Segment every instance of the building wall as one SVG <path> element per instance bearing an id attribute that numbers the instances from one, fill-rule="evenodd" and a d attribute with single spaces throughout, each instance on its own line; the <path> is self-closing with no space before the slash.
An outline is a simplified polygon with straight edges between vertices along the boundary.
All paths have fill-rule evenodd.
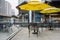
<path id="1" fill-rule="evenodd" d="M 11 9 L 11 15 L 15 15 L 15 10 L 13 9 Z"/>
<path id="2" fill-rule="evenodd" d="M 18 4 L 20 4 L 25 1 L 30 1 L 28 0 L 18 0 Z"/>
<path id="3" fill-rule="evenodd" d="M 20 4 L 25 1 L 29 2 L 31 0 L 18 0 L 18 4 Z M 41 2 L 45 2 L 45 0 L 38 0 Z"/>
<path id="4" fill-rule="evenodd" d="M 60 0 L 52 0 L 55 1 L 60 1 Z"/>
<path id="5" fill-rule="evenodd" d="M 10 3 L 4 0 L 0 0 L 0 15 L 11 16 L 11 7 Z"/>
<path id="6" fill-rule="evenodd" d="M 60 1 L 60 0 L 51 0 L 54 1 Z"/>
<path id="7" fill-rule="evenodd" d="M 56 6 L 54 7 L 60 8 L 60 1 L 54 1 L 50 2 L 51 7 L 52 6 Z"/>
<path id="8" fill-rule="evenodd" d="M 5 0 L 0 0 L 0 13 L 2 16 L 5 12 L 5 7 L 4 9 L 5 4 Z"/>
<path id="9" fill-rule="evenodd" d="M 12 16 L 14 13 L 15 15 L 15 13 L 14 9 L 11 8 L 11 4 L 8 2 L 4 0 L 0 0 L 0 15 L 4 15 L 2 16 L 0 16 L 0 20 L 5 20 L 3 21 L 8 20 L 9 22 L 10 18 L 8 17 L 4 17 L 7 16 Z"/>
<path id="10" fill-rule="evenodd" d="M 5 1 L 5 8 L 7 16 L 11 16 L 12 15 L 11 10 L 11 4 L 9 2 Z"/>

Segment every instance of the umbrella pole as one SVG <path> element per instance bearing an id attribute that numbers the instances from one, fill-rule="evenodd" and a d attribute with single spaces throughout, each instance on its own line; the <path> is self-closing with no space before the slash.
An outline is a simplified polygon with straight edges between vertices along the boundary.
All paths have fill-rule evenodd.
<path id="1" fill-rule="evenodd" d="M 50 26 L 49 30 L 53 30 L 52 27 L 51 19 L 51 15 L 49 15 L 50 22 Z"/>
<path id="2" fill-rule="evenodd" d="M 28 24 L 29 34 L 29 38 L 30 36 L 30 24 L 32 21 L 32 11 L 30 9 L 29 13 L 29 17 L 28 21 L 29 25 Z"/>
<path id="3" fill-rule="evenodd" d="M 29 23 L 33 22 L 32 21 L 32 11 L 30 9 L 29 14 Z"/>

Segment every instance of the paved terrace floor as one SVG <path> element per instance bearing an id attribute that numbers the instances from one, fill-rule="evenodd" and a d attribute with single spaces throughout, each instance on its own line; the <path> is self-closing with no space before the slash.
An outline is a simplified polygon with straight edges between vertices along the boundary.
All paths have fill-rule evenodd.
<path id="1" fill-rule="evenodd" d="M 43 33 L 40 29 L 40 32 L 38 38 L 36 34 L 32 34 L 31 32 L 30 38 L 28 32 L 28 28 L 23 28 L 18 34 L 14 36 L 11 40 L 60 40 L 60 27 L 59 30 L 50 31 L 48 30 L 43 30 Z"/>
<path id="2" fill-rule="evenodd" d="M 9 30 L 4 30 L 0 31 L 0 40 L 6 40 L 10 35 L 22 27 L 17 28 L 19 27 L 17 25 L 13 25 L 9 28 L 7 29 Z"/>

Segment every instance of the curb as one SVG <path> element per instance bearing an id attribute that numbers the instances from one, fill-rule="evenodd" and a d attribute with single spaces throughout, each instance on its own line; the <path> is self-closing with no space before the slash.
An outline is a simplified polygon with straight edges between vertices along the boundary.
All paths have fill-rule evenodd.
<path id="1" fill-rule="evenodd" d="M 22 28 L 20 28 L 20 29 L 11 34 L 7 39 L 7 40 L 11 40 L 16 34 L 22 30 Z"/>

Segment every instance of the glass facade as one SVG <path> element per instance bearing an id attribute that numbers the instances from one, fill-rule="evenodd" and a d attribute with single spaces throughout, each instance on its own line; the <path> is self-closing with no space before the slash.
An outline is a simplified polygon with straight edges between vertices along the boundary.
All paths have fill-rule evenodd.
<path id="1" fill-rule="evenodd" d="M 35 22 L 40 22 L 41 20 L 41 15 L 39 13 L 35 13 Z"/>

